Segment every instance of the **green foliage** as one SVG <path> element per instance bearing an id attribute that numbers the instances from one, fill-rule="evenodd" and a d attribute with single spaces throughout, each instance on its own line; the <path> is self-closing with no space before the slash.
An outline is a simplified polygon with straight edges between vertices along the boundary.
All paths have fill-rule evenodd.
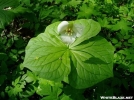
<path id="1" fill-rule="evenodd" d="M 62 90 L 61 88 L 63 87 L 61 83 L 59 81 L 59 83 L 47 80 L 43 79 L 39 79 L 39 86 L 38 86 L 36 91 L 38 95 L 39 94 L 41 97 L 44 97 L 40 100 L 58 100 L 59 97 L 57 97 L 61 94 Z"/>
<path id="2" fill-rule="evenodd" d="M 134 0 L 0 0 L 0 80 L 0 100 L 67 100 L 100 100 L 100 96 L 133 96 L 134 90 L 134 33 Z M 78 22 L 82 19 L 92 19 L 98 22 L 101 27 L 101 31 L 98 27 L 98 23 L 93 25 L 94 30 L 90 31 L 91 36 L 86 34 L 79 38 L 72 44 L 68 47 L 60 41 L 59 35 L 57 35 L 57 31 L 53 32 L 56 28 L 59 23 L 58 21 L 62 21 L 64 20 Z M 35 48 L 46 46 L 45 49 L 38 49 L 38 52 L 34 51 L 35 55 L 29 53 L 29 57 L 33 57 L 35 58 L 33 62 L 27 63 L 27 65 L 33 64 L 31 65 L 38 64 L 39 68 L 35 69 L 35 66 L 28 66 L 35 70 L 39 73 L 36 74 L 30 71 L 22 64 L 24 60 L 25 54 L 25 49 L 31 48 L 32 46 L 26 47 L 27 44 L 33 44 Z M 38 70 L 44 71 L 38 62 L 42 58 L 38 58 L 39 56 L 43 56 L 47 58 L 45 61 L 42 59 L 42 64 L 45 64 L 45 72 L 40 74 Z M 51 67 L 53 63 L 56 65 L 55 70 Z M 46 54 L 50 54 L 48 58 L 42 54 Z M 47 78 L 47 80 L 38 76 L 37 75 Z M 113 49 L 114 51 L 114 57 L 112 58 Z M 48 61 L 54 61 L 51 63 L 47 64 Z M 92 65 L 92 68 L 86 68 L 90 66 L 88 65 Z M 30 38 L 37 36 L 37 38 L 32 39 Z M 51 53 L 56 53 L 53 57 Z M 103 68 L 98 69 L 100 65 Z M 59 72 L 58 72 L 56 68 L 59 68 Z M 102 74 L 98 74 L 100 70 Z M 77 88 L 85 88 L 83 89 L 75 89 Z M 111 45 L 111 43 L 114 47 L 114 50 Z M 30 59 L 27 55 L 27 59 L 31 60 Z M 93 43 L 95 45 L 89 45 Z M 56 51 L 60 51 L 57 54 Z M 59 62 L 62 65 L 58 65 Z M 94 33 L 95 29 L 97 31 Z M 57 80 L 60 82 L 55 82 Z M 54 73 L 51 71 L 54 70 Z M 48 79 L 51 78 L 51 81 Z M 57 55 L 61 55 L 60 57 Z M 63 80 L 62 82 L 59 80 Z M 52 45 L 49 47 L 47 46 Z M 60 77 L 57 79 L 55 78 Z"/>
<path id="3" fill-rule="evenodd" d="M 116 31 L 121 30 L 121 32 L 123 35 L 125 34 L 129 34 L 127 33 L 133 29 L 130 27 L 128 27 L 132 24 L 130 22 L 126 22 L 126 21 L 122 19 L 123 20 L 116 22 L 118 23 L 112 26 L 112 30 Z M 123 34 L 123 33 L 124 33 L 124 34 Z"/>
<path id="4" fill-rule="evenodd" d="M 78 14 L 78 18 L 89 18 L 93 15 L 96 15 L 100 13 L 96 11 L 98 10 L 96 9 L 95 11 L 95 5 L 91 3 L 90 4 L 86 5 L 88 4 L 84 4 L 80 7 L 80 11 L 76 14 Z"/>
<path id="5" fill-rule="evenodd" d="M 14 9 L 19 3 L 18 0 L 1 0 L 0 3 L 0 14 L 1 12 L 0 17 L 0 29 L 3 28 L 4 28 L 5 24 L 9 24 L 13 19 L 14 14 L 10 11 L 10 9 Z"/>

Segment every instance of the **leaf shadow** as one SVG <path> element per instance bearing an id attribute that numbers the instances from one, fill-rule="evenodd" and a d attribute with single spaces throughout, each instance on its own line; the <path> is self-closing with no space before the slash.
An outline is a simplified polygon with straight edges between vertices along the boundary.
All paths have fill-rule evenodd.
<path id="1" fill-rule="evenodd" d="M 89 58 L 89 59 L 84 61 L 85 63 L 96 64 L 108 64 L 106 62 L 100 59 L 95 57 L 93 57 Z"/>

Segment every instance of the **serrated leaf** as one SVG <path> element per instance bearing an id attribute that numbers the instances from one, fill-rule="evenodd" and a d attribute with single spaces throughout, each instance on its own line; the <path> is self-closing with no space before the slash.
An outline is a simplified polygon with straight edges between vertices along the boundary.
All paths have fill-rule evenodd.
<path id="1" fill-rule="evenodd" d="M 19 96 L 23 98 L 24 97 L 28 98 L 29 97 L 33 95 L 35 94 L 33 93 L 35 93 L 37 88 L 35 84 L 31 84 L 27 85 L 27 86 L 26 90 L 23 90 L 23 92 L 19 93 Z"/>
<path id="2" fill-rule="evenodd" d="M 90 5 L 84 4 L 80 7 L 80 11 L 76 14 L 78 14 L 78 18 L 90 18 L 92 16 L 90 15 L 95 15 L 100 14 L 96 11 L 98 10 L 95 10 L 94 5 L 91 3 Z"/>
<path id="3" fill-rule="evenodd" d="M 102 18 L 104 19 L 98 18 L 98 22 L 100 23 L 101 27 L 111 28 L 110 27 L 112 26 L 110 26 L 107 18 L 106 17 Z"/>
<path id="4" fill-rule="evenodd" d="M 126 21 L 127 20 L 121 19 L 121 20 L 116 23 L 118 24 L 113 25 L 112 30 L 117 31 L 117 30 L 121 30 L 122 32 L 126 32 L 126 33 L 131 30 L 133 29 L 130 27 L 131 23 Z"/>
<path id="5" fill-rule="evenodd" d="M 104 38 L 97 36 L 99 37 L 90 38 L 92 39 L 88 40 L 82 44 L 79 45 L 71 48 L 71 53 L 72 67 L 71 72 L 69 76 L 69 82 L 73 87 L 78 88 L 86 88 L 95 84 L 105 79 L 113 76 L 113 55 L 114 49 L 111 44 L 107 42 Z"/>
<path id="6" fill-rule="evenodd" d="M 15 79 L 16 80 L 12 82 L 12 85 L 15 86 L 20 82 L 20 77 L 19 77 Z"/>
<path id="7" fill-rule="evenodd" d="M 36 91 L 38 95 L 39 94 L 41 96 L 46 96 L 45 99 L 46 100 L 50 100 L 48 99 L 52 100 L 53 98 L 57 98 L 60 93 L 62 92 L 61 87 L 62 89 L 62 84 L 59 82 L 55 82 L 47 80 L 40 78 L 39 81 L 39 85 Z"/>
<path id="8" fill-rule="evenodd" d="M 27 83 L 29 83 L 35 81 L 36 81 L 36 77 L 32 72 L 28 71 L 27 72 L 27 77 L 25 79 Z"/>

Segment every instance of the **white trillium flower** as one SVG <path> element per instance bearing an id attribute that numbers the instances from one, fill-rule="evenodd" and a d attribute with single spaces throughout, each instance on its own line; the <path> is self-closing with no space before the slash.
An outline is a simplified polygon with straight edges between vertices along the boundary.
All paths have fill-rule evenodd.
<path id="1" fill-rule="evenodd" d="M 77 27 L 79 26 L 72 23 L 67 22 L 69 21 L 62 21 L 58 26 L 57 30 L 60 35 L 61 40 L 65 43 L 68 44 L 70 44 L 74 42 L 76 38 L 81 36 L 82 35 L 82 31 L 80 30 L 83 30 L 79 27 Z"/>

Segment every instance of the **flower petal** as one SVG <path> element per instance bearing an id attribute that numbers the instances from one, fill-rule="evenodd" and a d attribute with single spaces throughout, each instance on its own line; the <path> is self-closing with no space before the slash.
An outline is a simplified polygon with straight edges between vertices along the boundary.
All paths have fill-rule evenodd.
<path id="1" fill-rule="evenodd" d="M 60 33 L 67 29 L 69 23 L 66 21 L 62 21 L 58 26 L 57 30 L 58 32 L 59 33 Z"/>
<path id="2" fill-rule="evenodd" d="M 80 25 L 78 25 L 74 24 L 73 31 L 75 32 L 76 36 L 76 37 L 80 37 L 82 35 L 83 31 L 84 28 Z"/>
<path id="3" fill-rule="evenodd" d="M 74 42 L 76 37 L 75 35 L 69 36 L 66 34 L 61 34 L 60 36 L 63 42 L 67 44 L 70 44 Z"/>

